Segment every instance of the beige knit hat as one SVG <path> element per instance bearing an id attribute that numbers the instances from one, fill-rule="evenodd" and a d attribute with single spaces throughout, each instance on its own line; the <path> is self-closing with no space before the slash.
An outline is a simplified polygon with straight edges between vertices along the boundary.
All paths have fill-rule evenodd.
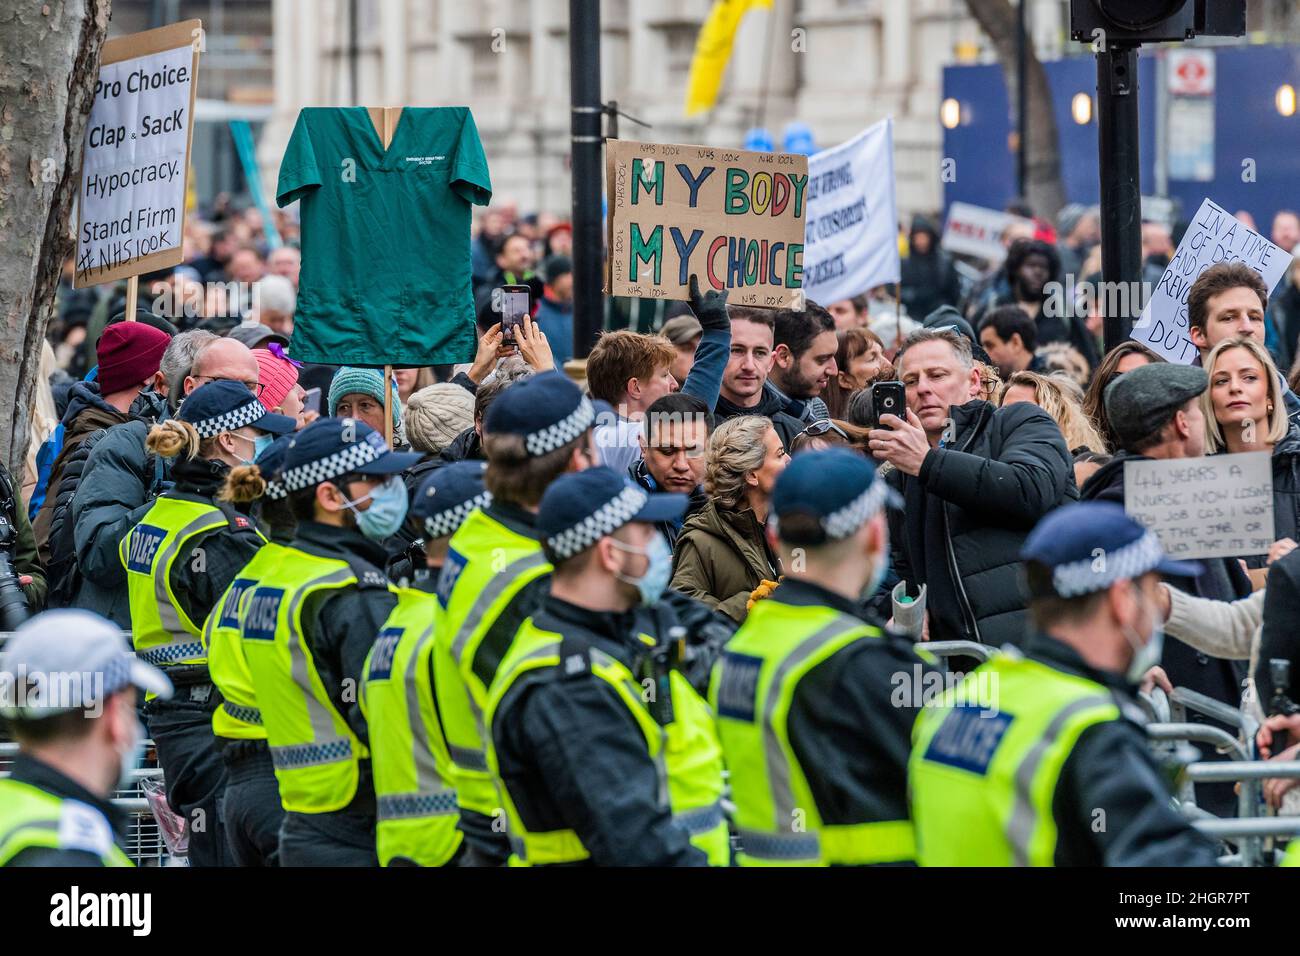
<path id="1" fill-rule="evenodd" d="M 409 397 L 404 416 L 407 438 L 414 450 L 426 453 L 437 454 L 449 445 L 460 433 L 473 426 L 474 396 L 459 384 L 439 383 L 418 390 Z"/>

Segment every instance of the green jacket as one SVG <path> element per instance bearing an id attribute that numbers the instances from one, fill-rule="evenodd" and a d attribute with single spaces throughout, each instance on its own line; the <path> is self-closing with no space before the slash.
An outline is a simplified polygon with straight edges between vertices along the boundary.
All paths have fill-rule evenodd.
<path id="1" fill-rule="evenodd" d="M 746 606 L 751 593 L 764 579 L 776 581 L 780 573 L 779 559 L 768 548 L 762 527 L 751 509 L 736 511 L 719 507 L 712 498 L 704 507 L 686 520 L 675 544 L 672 587 L 720 611 L 737 622 L 743 622 L 747 613 Z"/>
<path id="2" fill-rule="evenodd" d="M 31 583 L 23 587 L 29 611 L 33 615 L 44 609 L 47 587 L 44 571 L 39 561 L 35 537 L 19 488 L 8 470 L 0 466 L 0 502 L 3 506 L 6 520 L 13 526 L 14 542 L 8 553 L 15 575 L 31 575 Z"/>

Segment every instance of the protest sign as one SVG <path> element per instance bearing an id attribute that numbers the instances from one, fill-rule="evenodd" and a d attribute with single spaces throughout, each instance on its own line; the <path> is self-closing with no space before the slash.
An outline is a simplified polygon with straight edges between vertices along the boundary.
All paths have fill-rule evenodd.
<path id="1" fill-rule="evenodd" d="M 1125 510 L 1135 520 L 1156 533 L 1167 555 L 1181 559 L 1234 557 L 1267 553 L 1274 540 L 1274 524 L 1271 459 L 1267 452 L 1246 453 L 1171 460 L 1129 460 L 1124 465 Z"/>
<path id="2" fill-rule="evenodd" d="M 198 63 L 202 34 L 201 22 L 195 19 L 105 42 L 86 134 L 80 183 L 75 286 L 80 288 L 179 264 L 183 259 L 182 236 Z"/>
<path id="3" fill-rule="evenodd" d="M 882 284 L 899 282 L 900 272 L 894 181 L 892 119 L 884 119 L 842 145 L 817 153 L 809 159 L 804 284 L 805 296 L 823 304 L 850 298 Z"/>
<path id="4" fill-rule="evenodd" d="M 1020 224 L 1032 233 L 1035 228 L 1033 220 L 996 210 L 955 201 L 950 207 L 944 233 L 940 246 L 950 252 L 976 257 L 993 264 L 1001 263 L 1005 259 L 1006 249 L 1003 243 L 1003 234 L 1011 225 Z"/>
<path id="5" fill-rule="evenodd" d="M 1283 276 L 1291 260 L 1291 256 L 1207 198 L 1202 204 L 1132 330 L 1131 337 L 1146 345 L 1171 362 L 1192 365 L 1199 352 L 1189 339 L 1188 294 L 1197 277 L 1210 266 L 1220 262 L 1241 262 L 1259 273 L 1270 292 Z"/>
<path id="6" fill-rule="evenodd" d="M 690 274 L 697 275 L 701 291 L 730 289 L 729 303 L 749 306 L 803 309 L 803 257 L 808 179 L 808 157 L 793 154 L 752 152 L 708 147 L 610 140 L 606 143 L 609 247 L 606 289 L 611 295 L 687 300 Z"/>

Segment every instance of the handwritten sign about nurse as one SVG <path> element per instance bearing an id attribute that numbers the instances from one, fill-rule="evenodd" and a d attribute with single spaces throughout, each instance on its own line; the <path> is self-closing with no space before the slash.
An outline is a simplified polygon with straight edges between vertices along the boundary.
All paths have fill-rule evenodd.
<path id="1" fill-rule="evenodd" d="M 80 186 L 75 287 L 85 287 L 178 264 L 183 260 L 182 236 L 199 52 L 203 34 L 200 20 L 191 20 L 105 42 L 86 134 Z"/>
<path id="2" fill-rule="evenodd" d="M 1274 540 L 1274 521 L 1271 459 L 1266 451 L 1183 459 L 1126 461 L 1124 468 L 1125 510 L 1133 518 L 1156 533 L 1167 555 L 1181 559 L 1233 557 L 1267 553 Z"/>
<path id="3" fill-rule="evenodd" d="M 1270 291 L 1278 284 L 1291 260 L 1291 256 L 1207 198 L 1202 204 L 1153 292 L 1131 334 L 1132 338 L 1148 346 L 1171 362 L 1191 365 L 1199 352 L 1189 339 L 1188 294 L 1197 277 L 1209 267 L 1219 262 L 1240 262 L 1257 271 Z"/>
<path id="4" fill-rule="evenodd" d="M 692 146 L 609 140 L 606 145 L 609 216 L 607 291 L 614 295 L 687 300 L 689 276 L 697 274 L 701 291 L 731 289 L 728 303 L 769 308 L 803 308 L 803 257 L 809 164 L 805 156 Z"/>

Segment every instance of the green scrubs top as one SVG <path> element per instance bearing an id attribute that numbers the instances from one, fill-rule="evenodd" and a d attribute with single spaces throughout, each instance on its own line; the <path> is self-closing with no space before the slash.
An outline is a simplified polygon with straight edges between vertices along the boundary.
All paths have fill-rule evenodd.
<path id="1" fill-rule="evenodd" d="M 492 195 L 487 163 L 471 112 L 465 107 L 403 108 L 386 151 L 365 107 L 305 109 L 301 111 L 282 160 L 277 191 L 279 207 L 301 199 L 302 270 L 290 353 L 300 361 L 353 366 L 421 366 L 467 362 L 474 358 L 477 340 L 471 280 L 470 204 L 487 205 Z"/>

